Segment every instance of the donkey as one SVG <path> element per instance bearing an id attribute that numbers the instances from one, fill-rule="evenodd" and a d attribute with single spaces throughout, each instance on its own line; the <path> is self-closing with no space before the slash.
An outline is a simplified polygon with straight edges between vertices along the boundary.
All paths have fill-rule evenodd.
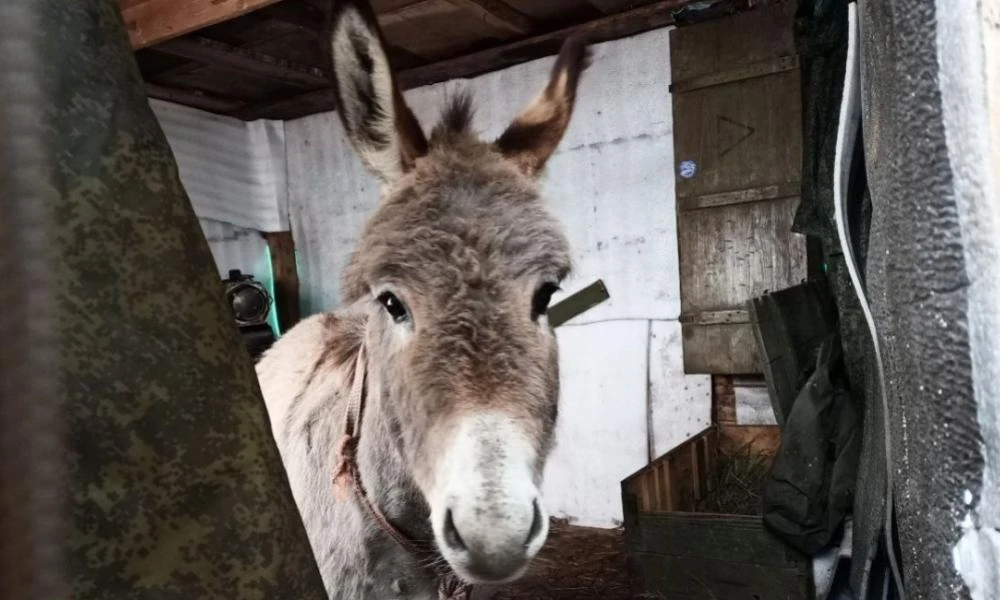
<path id="1" fill-rule="evenodd" d="M 363 164 L 384 183 L 379 205 L 367 223 L 342 279 L 343 309 L 304 319 L 277 341 L 258 363 L 257 372 L 276 441 L 327 591 L 333 599 L 462 597 L 470 584 L 510 582 L 522 575 L 547 538 L 548 520 L 539 492 L 544 465 L 552 447 L 559 387 L 556 339 L 545 317 L 549 302 L 571 267 L 567 240 L 544 206 L 537 185 L 539 173 L 559 143 L 571 118 L 578 82 L 589 61 L 589 50 L 580 38 L 565 41 L 546 86 L 495 142 L 483 142 L 471 132 L 472 106 L 467 94 L 454 96 L 428 139 L 405 102 L 389 65 L 375 18 L 368 4 L 348 0 L 333 8 L 330 37 L 340 120 Z"/>

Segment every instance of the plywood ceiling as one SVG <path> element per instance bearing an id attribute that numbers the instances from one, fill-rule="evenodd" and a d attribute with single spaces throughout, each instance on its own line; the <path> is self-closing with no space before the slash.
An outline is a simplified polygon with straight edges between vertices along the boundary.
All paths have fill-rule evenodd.
<path id="1" fill-rule="evenodd" d="M 267 118 L 290 119 L 334 108 L 323 30 L 331 0 L 119 0 L 149 96 L 245 119 Z M 619 38 L 682 21 L 707 19 L 742 10 L 767 0 L 717 0 L 713 2 L 682 0 L 376 0 L 372 2 L 389 47 L 390 58 L 403 86 L 408 88 L 458 77 L 467 77 L 556 53 L 563 39 L 574 33 L 585 33 L 595 42 Z"/>

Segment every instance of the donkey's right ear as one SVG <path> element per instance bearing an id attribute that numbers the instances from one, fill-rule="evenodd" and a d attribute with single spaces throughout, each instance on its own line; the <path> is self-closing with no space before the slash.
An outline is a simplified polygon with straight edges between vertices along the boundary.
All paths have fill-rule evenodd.
<path id="1" fill-rule="evenodd" d="M 390 66 L 375 16 L 366 0 L 334 0 L 330 24 L 329 35 L 338 112 L 347 134 L 365 166 L 385 183 L 391 182 L 413 167 L 415 160 L 427 152 L 427 140 L 416 118 L 403 99 Z"/>

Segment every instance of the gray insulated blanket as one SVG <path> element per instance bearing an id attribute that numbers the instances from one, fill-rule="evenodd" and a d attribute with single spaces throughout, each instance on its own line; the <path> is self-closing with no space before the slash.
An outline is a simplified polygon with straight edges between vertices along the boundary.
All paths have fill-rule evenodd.
<path id="1" fill-rule="evenodd" d="M 859 486 L 871 486 L 885 470 L 881 421 L 888 420 L 894 512 L 900 559 L 908 598 L 999 598 L 1000 592 L 1000 356 L 1000 216 L 995 209 L 1000 196 L 988 131 L 999 126 L 998 98 L 986 95 L 987 68 L 981 53 L 986 36 L 996 36 L 995 27 L 986 26 L 981 3 L 914 0 L 866 0 L 859 3 L 860 98 L 864 156 L 872 208 L 864 280 L 885 365 L 880 377 L 870 357 L 867 361 L 868 385 L 866 421 Z M 867 577 L 865 560 L 874 552 L 875 526 L 886 518 L 881 498 L 858 491 L 855 537 L 855 583 L 864 590 Z M 877 405 L 881 389 L 887 395 L 888 411 Z"/>
<path id="2" fill-rule="evenodd" d="M 852 182 L 846 214 L 851 224 L 851 244 L 878 332 L 885 373 L 879 372 L 869 335 L 850 282 L 833 223 L 832 190 L 835 130 L 841 98 L 846 48 L 846 3 L 832 0 L 802 0 L 799 11 L 799 35 L 804 71 L 805 164 L 802 203 L 794 225 L 821 240 L 840 314 L 845 356 L 852 387 L 859 391 L 864 426 L 854 511 L 853 587 L 861 598 L 879 597 L 884 548 L 879 548 L 883 523 L 894 521 L 907 598 L 984 600 L 1000 597 L 1000 342 L 1000 213 L 1000 183 L 995 162 L 1000 99 L 987 93 L 990 72 L 995 83 L 1000 66 L 984 49 L 997 47 L 999 34 L 983 3 L 972 0 L 861 0 L 858 4 L 860 73 L 861 139 L 855 159 L 863 165 Z M 886 515 L 886 472 L 891 476 L 895 511 Z M 884 423 L 889 422 L 889 459 L 887 463 Z M 887 397 L 888 411 L 881 404 L 883 390 Z"/>

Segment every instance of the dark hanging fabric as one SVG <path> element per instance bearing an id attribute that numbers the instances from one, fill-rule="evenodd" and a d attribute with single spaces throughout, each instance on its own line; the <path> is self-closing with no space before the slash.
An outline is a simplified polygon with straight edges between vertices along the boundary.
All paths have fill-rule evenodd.
<path id="1" fill-rule="evenodd" d="M 61 600 L 70 597 L 61 558 L 65 540 L 66 506 L 60 490 L 66 480 L 63 402 L 59 381 L 51 375 L 59 363 L 59 341 L 56 337 L 52 240 L 52 207 L 54 199 L 50 176 L 53 153 L 46 145 L 40 116 L 47 99 L 43 74 L 48 67 L 42 58 L 37 36 L 42 19 L 36 2 L 0 2 L 0 39 L 5 50 L 0 53 L 0 272 L 3 278 L 0 288 L 0 441 L 0 600 Z"/>
<path id="2" fill-rule="evenodd" d="M 116 0 L 35 0 L 41 16 L 32 44 L 41 50 L 45 97 L 38 107 L 46 146 L 53 155 L 46 173 L 52 194 L 54 273 L 60 360 L 49 373 L 64 386 L 69 452 L 65 493 L 70 530 L 61 543 L 73 599 L 255 599 L 322 600 L 326 595 L 273 438 L 253 369 L 227 308 L 208 247 L 180 181 L 169 146 L 149 106 Z"/>
<path id="3" fill-rule="evenodd" d="M 764 524 L 789 545 L 810 556 L 816 554 L 833 543 L 853 505 L 861 436 L 860 421 L 846 386 L 838 336 L 834 334 L 828 337 L 819 349 L 815 368 L 796 398 L 782 431 L 782 444 L 776 456 L 763 494 Z"/>
<path id="4" fill-rule="evenodd" d="M 859 407 L 865 379 L 864 355 L 867 336 L 864 320 L 850 281 L 840 246 L 834 215 L 833 181 L 838 126 L 847 48 L 847 3 L 843 0 L 801 0 L 796 16 L 796 44 L 800 57 L 802 84 L 803 151 L 801 200 L 794 219 L 792 230 L 819 240 L 822 251 L 822 261 L 837 302 L 841 336 L 849 379 Z M 865 201 L 863 177 L 857 189 L 851 191 L 851 197 L 859 199 L 849 209 L 853 226 L 856 259 L 864 265 L 867 249 L 867 222 L 870 218 L 870 201 Z"/>

